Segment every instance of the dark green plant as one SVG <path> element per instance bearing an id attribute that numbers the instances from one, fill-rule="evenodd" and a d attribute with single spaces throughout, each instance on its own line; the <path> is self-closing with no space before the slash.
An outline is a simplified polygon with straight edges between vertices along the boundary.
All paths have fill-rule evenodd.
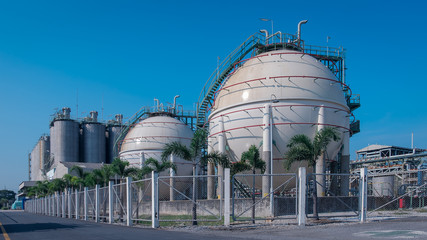
<path id="1" fill-rule="evenodd" d="M 310 138 L 303 134 L 299 134 L 292 137 L 287 145 L 288 149 L 284 156 L 285 159 L 284 166 L 288 171 L 294 162 L 303 161 L 308 161 L 309 166 L 313 167 L 313 172 L 316 172 L 316 162 L 322 154 L 326 152 L 327 147 L 331 141 L 337 141 L 340 139 L 336 128 L 326 127 L 317 132 L 314 137 L 313 142 Z M 316 219 L 318 219 L 317 198 L 317 184 L 313 184 L 314 187 L 312 195 L 313 199 L 313 214 Z"/>
<path id="2" fill-rule="evenodd" d="M 207 136 L 207 132 L 203 129 L 199 129 L 195 131 L 195 132 L 190 144 L 190 147 L 188 147 L 183 144 L 179 142 L 174 142 L 166 144 L 163 150 L 162 156 L 162 160 L 165 161 L 172 155 L 184 159 L 184 160 L 192 162 L 193 168 L 193 197 L 192 195 L 193 207 L 192 213 L 193 221 L 193 225 L 197 225 L 197 184 L 196 178 L 197 172 L 197 166 L 200 162 L 202 158 L 202 150 L 206 143 Z"/>

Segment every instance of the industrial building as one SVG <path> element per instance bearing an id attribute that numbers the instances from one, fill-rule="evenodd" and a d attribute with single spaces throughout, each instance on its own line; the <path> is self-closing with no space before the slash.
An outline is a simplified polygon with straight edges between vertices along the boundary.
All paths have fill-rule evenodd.
<path id="1" fill-rule="evenodd" d="M 123 116 L 120 114 L 116 115 L 114 120 L 111 120 L 106 123 L 99 122 L 97 118 L 98 113 L 95 111 L 90 112 L 90 115 L 81 121 L 71 119 L 70 115 L 71 109 L 65 107 L 61 111 L 56 113 L 50 123 L 50 136 L 44 135 L 41 137 L 29 156 L 29 180 L 34 181 L 47 180 L 55 178 L 59 178 L 68 173 L 70 168 L 75 165 L 82 167 L 86 171 L 91 171 L 100 168 L 102 164 L 111 163 L 112 159 L 118 156 L 118 151 L 114 149 L 114 139 L 121 130 Z"/>
<path id="2" fill-rule="evenodd" d="M 406 193 L 411 195 L 414 188 L 425 185 L 427 178 L 425 171 L 427 168 L 427 150 L 412 147 L 410 148 L 373 144 L 357 151 L 357 159 L 350 163 L 352 173 L 358 174 L 360 168 L 368 168 L 368 172 L 372 177 L 368 179 L 370 196 L 378 197 L 395 197 Z M 423 193 L 419 189 L 417 194 L 424 196 L 427 191 L 427 187 L 423 187 Z"/>

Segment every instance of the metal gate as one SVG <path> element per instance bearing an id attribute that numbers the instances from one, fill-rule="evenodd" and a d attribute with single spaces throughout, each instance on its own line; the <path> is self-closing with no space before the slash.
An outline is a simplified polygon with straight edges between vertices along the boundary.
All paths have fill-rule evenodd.
<path id="1" fill-rule="evenodd" d="M 152 210 L 152 190 L 151 177 L 146 179 L 131 182 L 131 189 L 132 195 L 131 199 L 132 211 L 132 216 L 131 220 L 138 224 L 138 223 L 149 226 L 152 220 L 151 218 Z"/>
<path id="2" fill-rule="evenodd" d="M 113 205 L 113 217 L 114 221 L 112 222 L 120 223 L 124 223 L 126 222 L 127 212 L 127 205 L 126 201 L 127 201 L 126 187 L 126 183 L 119 183 L 121 184 L 117 184 L 113 185 L 113 200 L 114 198 Z"/>
<path id="3" fill-rule="evenodd" d="M 214 179 L 217 181 L 216 186 L 222 186 L 222 177 L 215 175 L 205 175 L 203 176 L 172 176 L 174 177 L 166 176 L 158 177 L 159 212 L 159 221 L 168 222 L 189 222 L 200 221 L 204 222 L 211 221 L 222 221 L 223 211 L 223 206 L 222 199 L 207 200 L 207 186 L 208 178 Z"/>
<path id="4" fill-rule="evenodd" d="M 270 219 L 296 219 L 297 215 L 297 191 L 298 187 L 297 174 L 293 173 L 294 174 L 237 174 L 233 176 L 231 182 L 232 188 L 232 212 L 231 214 L 234 221 L 250 221 Z M 273 182 L 273 188 L 268 189 L 268 192 L 262 193 L 262 182 Z"/>
<path id="5" fill-rule="evenodd" d="M 314 201 L 317 200 L 317 208 L 318 216 L 324 218 L 353 217 L 359 218 L 360 212 L 359 185 L 360 175 L 354 174 L 339 174 L 329 173 L 323 174 L 311 173 L 307 175 L 307 217 L 315 217 L 313 215 L 315 206 Z M 317 192 L 317 199 L 313 198 L 315 187 Z M 349 186 L 347 186 L 342 182 L 349 182 Z"/>

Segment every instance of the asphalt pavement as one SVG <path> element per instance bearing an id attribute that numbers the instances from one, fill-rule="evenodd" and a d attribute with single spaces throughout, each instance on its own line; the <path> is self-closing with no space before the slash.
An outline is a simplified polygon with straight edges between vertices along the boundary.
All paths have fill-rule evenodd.
<path id="1" fill-rule="evenodd" d="M 167 240 L 202 239 L 218 239 L 217 237 L 206 235 L 202 235 L 193 233 L 168 231 L 146 228 L 131 227 L 90 222 L 86 221 L 53 217 L 28 213 L 21 211 L 0 211 L 0 222 L 2 226 L 2 235 L 0 235 L 0 240 L 26 240 L 30 239 L 33 240 L 37 239 L 50 240 L 79 240 L 88 239 L 92 240 L 135 239 L 154 239 L 159 240 L 163 239 Z"/>
<path id="2" fill-rule="evenodd" d="M 313 224 L 303 227 L 292 225 L 269 224 L 259 225 L 235 225 L 230 228 L 220 227 L 202 227 L 164 228 L 156 229 L 104 224 L 72 219 L 67 219 L 27 213 L 22 211 L 0 211 L 0 240 L 42 239 L 47 240 L 56 239 L 67 240 L 100 239 L 104 240 L 115 239 L 171 239 L 175 240 L 188 239 L 201 239 L 205 240 L 216 239 L 296 239 L 347 239 L 351 240 L 382 239 L 427 239 L 427 216 L 421 216 L 390 219 L 365 223 L 339 223 Z"/>

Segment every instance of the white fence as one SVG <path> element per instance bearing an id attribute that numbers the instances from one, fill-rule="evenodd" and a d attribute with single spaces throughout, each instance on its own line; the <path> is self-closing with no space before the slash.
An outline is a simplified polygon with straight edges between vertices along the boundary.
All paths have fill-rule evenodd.
<path id="1" fill-rule="evenodd" d="M 165 177 L 159 177 L 157 173 L 153 172 L 151 178 L 135 181 L 130 178 L 123 179 L 120 183 L 116 184 L 110 181 L 108 186 L 102 187 L 98 185 L 94 189 L 69 190 L 44 197 L 26 201 L 25 208 L 27 212 L 65 218 L 71 218 L 89 221 L 128 225 L 139 224 L 155 228 L 159 227 L 159 222 L 173 221 L 177 222 L 188 221 L 217 221 L 226 226 L 230 225 L 231 216 L 236 221 L 240 215 L 242 220 L 249 219 L 255 222 L 255 213 L 263 219 L 270 219 L 278 216 L 278 209 L 273 210 L 268 202 L 275 196 L 275 206 L 279 203 L 284 202 L 290 206 L 285 218 L 295 219 L 295 224 L 305 225 L 310 213 L 311 190 L 315 182 L 313 174 L 307 176 L 305 168 L 300 168 L 298 174 L 279 175 L 271 177 L 282 178 L 280 188 L 274 189 L 264 196 L 259 197 L 255 189 L 254 181 L 255 177 L 261 178 L 264 176 L 237 175 L 231 178 L 229 169 L 225 170 L 224 176 L 198 176 L 193 180 L 193 176 Z M 373 188 L 369 185 L 372 181 L 366 169 L 361 169 L 359 174 L 355 175 L 341 176 L 336 175 L 325 176 L 328 184 L 334 183 L 338 177 L 348 177 L 353 180 L 350 188 L 357 184 L 357 191 L 349 191 L 349 196 L 358 206 L 351 205 L 343 200 L 342 196 L 334 196 L 334 191 L 329 185 L 325 186 L 327 197 L 336 199 L 336 203 L 344 205 L 346 211 L 353 211 L 362 223 L 366 221 L 368 209 L 372 211 L 372 200 L 368 201 L 368 190 Z M 427 188 L 424 184 L 408 193 L 399 195 L 397 200 L 391 199 L 392 203 L 396 202 L 405 197 L 412 197 L 413 193 L 418 193 L 417 198 L 413 197 L 408 200 L 410 206 L 424 206 L 424 198 L 420 198 Z M 223 189 L 224 196 L 218 199 L 207 200 L 206 191 L 207 178 L 217 179 L 216 185 Z M 258 205 L 267 207 L 261 213 L 272 214 L 271 218 L 263 215 L 257 210 Z M 296 187 L 292 191 L 286 185 L 291 181 Z M 198 211 L 197 219 L 192 216 L 192 208 Z M 249 203 L 237 210 L 237 203 L 241 205 L 245 202 Z M 196 189 L 197 193 L 193 194 L 192 189 Z"/>

